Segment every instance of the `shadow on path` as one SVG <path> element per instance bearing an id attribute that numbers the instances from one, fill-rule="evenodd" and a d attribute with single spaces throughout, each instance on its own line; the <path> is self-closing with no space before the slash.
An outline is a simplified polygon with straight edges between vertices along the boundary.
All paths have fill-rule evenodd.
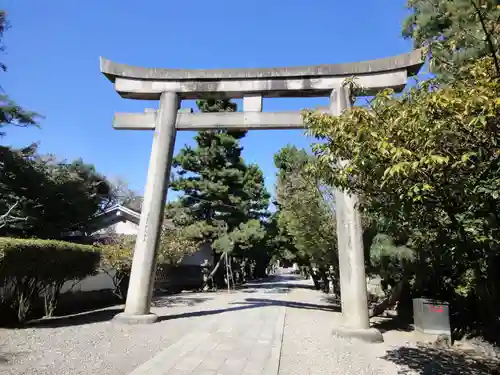
<path id="1" fill-rule="evenodd" d="M 392 318 L 383 318 L 382 320 L 373 322 L 371 323 L 371 327 L 380 330 L 383 334 L 389 331 L 408 332 L 414 331 L 414 327 L 409 323 L 405 322 L 401 319 L 397 317 Z"/>
<path id="2" fill-rule="evenodd" d="M 292 308 L 327 311 L 332 312 L 337 312 L 341 310 L 339 306 L 318 305 L 293 301 L 284 301 L 271 299 L 247 298 L 244 300 L 230 303 L 230 305 L 238 305 L 231 307 L 211 310 L 193 311 L 176 314 L 170 314 L 159 316 L 158 322 L 177 319 L 183 319 L 193 317 L 207 316 L 238 311 L 243 310 L 273 306 L 280 306 Z M 47 328 L 51 328 L 89 324 L 94 323 L 108 321 L 112 319 L 115 315 L 123 311 L 122 307 L 118 308 L 111 308 L 79 314 L 57 318 L 44 319 L 31 323 L 26 327 Z"/>
<path id="3" fill-rule="evenodd" d="M 244 292 L 251 293 L 265 289 L 269 289 L 269 293 L 287 293 L 294 289 L 302 289 L 315 290 L 314 285 L 303 283 L 297 281 L 305 281 L 302 277 L 295 275 L 274 275 L 272 277 L 258 281 L 249 282 L 237 288 L 240 291 Z"/>
<path id="4" fill-rule="evenodd" d="M 28 328 L 54 328 L 68 326 L 72 326 L 89 324 L 107 321 L 111 320 L 115 315 L 123 311 L 123 305 L 113 307 L 95 310 L 87 311 L 80 313 L 57 317 L 39 319 L 30 322 L 19 329 Z M 198 297 L 176 296 L 167 296 L 163 297 L 155 297 L 152 302 L 151 306 L 154 307 L 193 306 L 214 299 L 210 297 Z"/>
<path id="5" fill-rule="evenodd" d="M 247 298 L 242 302 L 234 302 L 230 304 L 250 305 L 259 305 L 256 307 L 269 306 L 282 306 L 292 308 L 316 310 L 335 312 L 340 312 L 340 306 L 336 305 L 323 305 L 307 303 L 292 301 L 285 301 L 268 299 L 254 298 Z"/>
<path id="6" fill-rule="evenodd" d="M 233 307 L 221 309 L 190 312 L 159 317 L 159 321 L 200 316 L 212 315 L 249 309 L 273 306 L 280 306 L 293 308 L 328 311 L 332 312 L 336 312 L 340 311 L 340 306 L 335 306 L 319 305 L 299 302 L 291 301 L 284 301 L 271 299 L 247 298 L 243 301 L 229 303 L 232 305 L 241 305 Z"/>
<path id="7" fill-rule="evenodd" d="M 210 297 L 192 297 L 176 296 L 174 297 L 168 296 L 166 297 L 158 297 L 153 300 L 151 304 L 152 307 L 163 307 L 184 306 L 192 306 L 214 299 Z"/>
<path id="8" fill-rule="evenodd" d="M 61 327 L 82 325 L 108 321 L 112 319 L 117 314 L 123 311 L 123 307 L 119 307 L 107 308 L 99 310 L 86 311 L 86 312 L 58 317 L 46 318 L 39 319 L 29 322 L 25 325 L 17 328 L 19 329 L 32 328 L 56 328 Z"/>
<path id="9" fill-rule="evenodd" d="M 249 309 L 273 306 L 280 306 L 292 308 L 327 311 L 332 312 L 340 312 L 340 307 L 336 304 L 315 304 L 292 301 L 286 301 L 262 298 L 246 298 L 240 301 L 235 301 L 228 304 L 231 305 L 238 305 L 220 309 L 184 312 L 184 313 L 161 315 L 158 319 L 159 322 L 163 321 L 193 317 L 206 316 Z M 74 326 L 109 321 L 117 314 L 123 311 L 123 305 L 108 308 L 84 312 L 76 314 L 33 321 L 21 328 L 54 328 L 68 326 Z M 249 283 L 239 289 L 240 292 L 246 293 L 246 289 L 250 290 L 255 289 L 262 293 L 266 288 L 269 293 L 283 293 L 283 289 L 289 290 L 295 288 L 313 289 L 311 285 L 289 282 L 296 280 L 303 280 L 302 278 L 292 275 L 277 275 L 270 278 L 254 282 Z M 213 299 L 213 297 L 166 296 L 155 298 L 152 303 L 152 307 L 193 306 Z"/>
<path id="10" fill-rule="evenodd" d="M 411 370 L 420 375 L 487 375 L 500 374 L 497 362 L 490 360 L 483 360 L 471 358 L 451 350 L 439 349 L 424 346 L 420 346 L 416 348 L 408 347 L 402 347 L 387 352 L 383 359 L 390 361 L 398 365 L 406 366 L 406 369 L 400 370 L 399 374 L 406 374 Z"/>

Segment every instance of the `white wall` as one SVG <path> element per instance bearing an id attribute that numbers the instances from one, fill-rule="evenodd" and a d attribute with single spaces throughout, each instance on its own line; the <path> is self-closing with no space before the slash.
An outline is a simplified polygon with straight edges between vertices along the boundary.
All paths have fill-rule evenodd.
<path id="1" fill-rule="evenodd" d="M 106 273 L 100 270 L 96 275 L 88 277 L 75 284 L 75 281 L 69 281 L 64 284 L 61 290 L 61 293 L 72 292 L 99 291 L 97 290 L 110 290 L 114 289 L 112 278 Z M 11 288 L 8 284 L 4 286 L 0 286 L 0 297 L 7 291 Z M 110 271 L 111 277 L 115 271 Z"/>
<path id="2" fill-rule="evenodd" d="M 119 234 L 128 235 L 137 235 L 138 231 L 138 225 L 129 221 L 120 221 L 112 226 L 115 233 Z"/>
<path id="3" fill-rule="evenodd" d="M 112 280 L 105 272 L 100 271 L 97 275 L 91 276 L 84 279 L 74 286 L 71 290 L 76 292 L 81 291 L 92 291 L 109 289 L 113 289 L 114 287 Z M 213 253 L 209 244 L 205 244 L 201 246 L 200 251 L 199 251 L 184 258 L 181 264 L 186 265 L 194 265 L 199 266 L 204 263 L 205 259 L 213 266 Z M 138 231 L 138 225 L 130 221 L 124 220 L 111 225 L 107 228 L 103 228 L 100 232 L 104 232 L 110 229 L 118 234 L 129 235 L 137 235 Z M 68 282 L 63 286 L 62 293 L 69 291 L 74 282 Z"/>
<path id="4" fill-rule="evenodd" d="M 95 234 L 100 234 L 112 232 L 113 233 L 127 235 L 137 235 L 139 226 L 133 222 L 122 219 L 122 220 L 108 226 L 109 227 L 102 228 L 94 233 Z"/>
<path id="5" fill-rule="evenodd" d="M 75 283 L 72 281 L 67 283 L 63 286 L 62 293 L 69 291 L 75 292 L 84 291 L 93 291 L 115 289 L 111 278 L 106 272 L 101 271 L 96 275 L 90 276 L 82 280 L 72 288 L 70 287 Z M 104 232 L 110 230 L 117 234 L 130 235 L 137 235 L 138 231 L 138 225 L 125 219 L 123 220 L 109 226 L 109 227 L 101 229 L 99 232 Z"/>

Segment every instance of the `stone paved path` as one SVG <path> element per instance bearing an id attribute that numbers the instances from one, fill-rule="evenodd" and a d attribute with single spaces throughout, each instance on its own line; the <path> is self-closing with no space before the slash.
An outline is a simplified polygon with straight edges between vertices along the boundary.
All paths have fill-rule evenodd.
<path id="1" fill-rule="evenodd" d="M 237 305 L 228 308 L 230 312 L 214 315 L 195 330 L 186 335 L 173 345 L 165 349 L 154 358 L 132 372 L 133 375 L 154 374 L 233 375 L 231 374 L 255 375 L 260 374 L 273 375 L 277 374 L 278 369 L 285 314 L 285 308 L 281 306 L 270 306 L 261 310 L 260 303 L 241 305 L 236 302 L 231 302 Z"/>
<path id="2" fill-rule="evenodd" d="M 212 316 L 195 331 L 188 334 L 176 343 L 160 352 L 157 356 L 136 369 L 131 375 L 241 375 L 343 374 L 398 374 L 398 366 L 379 358 L 385 353 L 386 345 L 376 345 L 342 339 L 332 336 L 331 331 L 340 320 L 340 314 L 336 311 L 336 307 L 327 302 L 324 294 L 312 289 L 312 282 L 300 279 L 291 275 L 283 275 L 266 282 L 251 284 L 233 294 L 229 307 L 219 314 Z"/>
<path id="3" fill-rule="evenodd" d="M 340 316 L 335 307 L 327 302 L 323 293 L 313 290 L 311 282 L 287 274 L 271 280 L 250 284 L 239 291 L 201 294 L 189 293 L 160 298 L 152 310 L 161 318 L 154 325 L 134 326 L 119 325 L 110 320 L 122 307 L 117 307 L 47 322 L 43 326 L 14 330 L 0 329 L 0 374 L 69 375 L 127 375 L 155 374 L 170 375 L 261 375 L 382 374 L 386 375 L 409 374 L 426 374 L 426 363 L 439 361 L 439 355 L 421 351 L 404 342 L 408 339 L 408 333 L 393 331 L 384 332 L 385 344 L 366 344 L 360 341 L 343 339 L 332 336 L 332 329 L 340 322 Z M 439 375 L 453 374 L 457 366 L 450 362 Z M 483 372 L 474 372 L 473 375 L 483 375 Z"/>

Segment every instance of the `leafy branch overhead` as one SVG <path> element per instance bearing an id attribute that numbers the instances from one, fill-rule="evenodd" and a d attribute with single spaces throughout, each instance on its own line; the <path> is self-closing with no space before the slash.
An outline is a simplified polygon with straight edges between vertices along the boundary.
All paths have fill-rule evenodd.
<path id="1" fill-rule="evenodd" d="M 433 72 L 448 77 L 453 76 L 457 68 L 472 62 L 476 59 L 487 56 L 493 59 L 493 65 L 497 75 L 500 75 L 500 61 L 498 55 L 500 51 L 500 0 L 408 0 L 407 6 L 412 12 L 404 22 L 402 32 L 404 37 L 412 39 L 415 47 L 430 47 L 430 61 Z"/>
<path id="2" fill-rule="evenodd" d="M 428 81 L 396 98 L 391 90 L 385 90 L 372 101 L 370 108 L 355 108 L 339 117 L 335 117 L 309 112 L 305 113 L 305 121 L 312 126 L 311 133 L 327 141 L 314 147 L 320 162 L 320 167 L 329 172 L 330 183 L 350 190 L 367 198 L 369 204 L 383 205 L 395 210 L 413 207 L 416 217 L 421 214 L 416 208 L 428 209 L 429 224 L 451 216 L 456 217 L 456 208 L 474 201 L 460 217 L 461 222 L 468 225 L 478 225 L 467 221 L 467 212 L 486 209 L 483 199 L 488 197 L 496 201 L 496 177 L 491 175 L 492 180 L 480 181 L 496 170 L 499 155 L 497 138 L 500 112 L 500 85 L 497 79 L 492 77 L 493 67 L 490 59 L 484 59 L 475 65 L 462 68 L 461 73 L 449 87 L 439 87 L 435 81 Z M 341 166 L 333 162 L 338 159 L 352 160 L 349 165 Z"/>
<path id="3" fill-rule="evenodd" d="M 357 107 L 336 117 L 309 112 L 303 114 L 312 134 L 323 141 L 313 147 L 318 160 L 314 168 L 330 184 L 359 195 L 362 210 L 375 221 L 379 230 L 394 238 L 394 245 L 384 245 L 404 257 L 390 259 L 390 263 L 371 258 L 380 265 L 410 265 L 416 260 L 418 268 L 406 267 L 397 271 L 402 275 L 416 271 L 416 287 L 425 288 L 426 293 L 453 293 L 474 281 L 478 286 L 468 288 L 477 292 L 494 286 L 484 276 L 484 271 L 493 267 L 500 247 L 500 180 L 498 176 L 500 169 L 500 85 L 492 58 L 484 57 L 476 62 L 459 68 L 452 79 L 443 86 L 438 79 L 426 81 L 397 97 L 390 89 L 379 93 L 366 108 Z M 340 159 L 351 161 L 344 166 L 335 162 Z M 397 268 L 392 268 L 393 277 Z"/>
<path id="4" fill-rule="evenodd" d="M 24 109 L 11 99 L 5 94 L 0 94 L 0 136 L 6 135 L 1 129 L 9 125 L 14 126 L 26 127 L 29 126 L 37 126 L 38 122 L 42 117 L 42 116 L 35 112 Z M 3 41 L 4 32 L 9 28 L 6 11 L 0 9 L 0 52 L 4 52 L 5 48 Z M 7 68 L 6 65 L 0 62 L 0 69 L 6 72 Z"/>

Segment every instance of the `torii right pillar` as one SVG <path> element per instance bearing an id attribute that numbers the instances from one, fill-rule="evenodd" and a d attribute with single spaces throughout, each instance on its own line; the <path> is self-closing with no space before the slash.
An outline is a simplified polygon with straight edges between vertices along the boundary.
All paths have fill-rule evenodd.
<path id="1" fill-rule="evenodd" d="M 357 208 L 358 200 L 356 196 L 341 190 L 335 190 L 336 219 L 340 281 L 343 325 L 334 329 L 333 334 L 344 337 L 354 337 L 370 342 L 383 342 L 383 337 L 380 331 L 374 328 L 370 328 L 367 295 L 367 290 L 363 244 L 363 231 L 360 214 Z M 348 87 L 340 86 L 331 91 L 329 110 L 331 114 L 337 116 L 351 108 L 350 92 Z M 341 161 L 342 164 L 349 161 Z"/>

